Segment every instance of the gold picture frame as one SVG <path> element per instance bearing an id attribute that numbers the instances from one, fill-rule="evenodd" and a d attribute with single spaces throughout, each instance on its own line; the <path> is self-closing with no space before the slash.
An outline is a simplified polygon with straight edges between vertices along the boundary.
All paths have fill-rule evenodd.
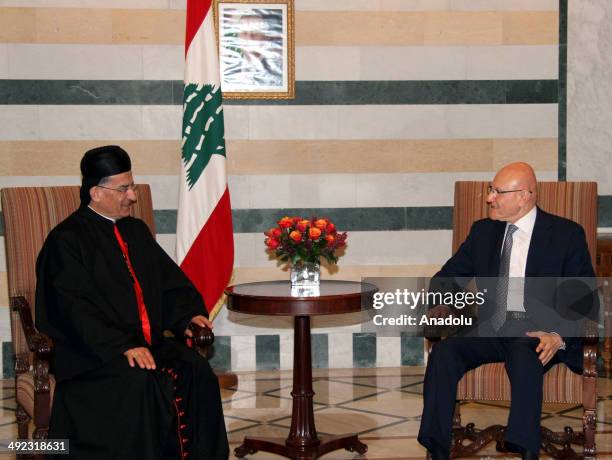
<path id="1" fill-rule="evenodd" d="M 294 0 L 269 0 L 265 1 L 245 0 L 214 0 L 214 16 L 219 55 L 221 86 L 224 98 L 231 99 L 291 99 L 295 97 L 294 16 Z"/>

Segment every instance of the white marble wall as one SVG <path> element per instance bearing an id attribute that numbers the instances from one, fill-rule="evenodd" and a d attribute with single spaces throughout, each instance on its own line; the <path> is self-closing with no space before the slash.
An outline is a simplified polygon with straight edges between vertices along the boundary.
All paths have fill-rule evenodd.
<path id="1" fill-rule="evenodd" d="M 599 185 L 599 195 L 612 195 L 612 3 L 608 0 L 570 0 L 569 4 L 568 49 L 568 106 L 567 129 L 567 180 L 596 180 Z"/>
<path id="2" fill-rule="evenodd" d="M 227 139 L 259 139 L 263 140 L 286 139 L 346 140 L 363 139 L 410 139 L 553 138 L 557 136 L 557 104 L 466 104 L 462 105 L 346 105 L 324 106 L 311 105 L 293 106 L 246 106 L 230 105 L 224 107 Z M 182 111 L 180 106 L 162 105 L 101 105 L 95 106 L 81 105 L 0 105 L 0 140 L 78 140 L 82 139 L 163 140 L 179 139 Z"/>
<path id="3" fill-rule="evenodd" d="M 297 81 L 318 80 L 471 80 L 504 79 L 556 79 L 558 74 L 558 54 L 556 45 L 501 46 L 296 46 L 296 77 Z M 0 78 L 23 79 L 166 80 L 183 80 L 184 53 L 182 45 L 125 45 L 83 44 L 38 44 L 0 43 Z"/>

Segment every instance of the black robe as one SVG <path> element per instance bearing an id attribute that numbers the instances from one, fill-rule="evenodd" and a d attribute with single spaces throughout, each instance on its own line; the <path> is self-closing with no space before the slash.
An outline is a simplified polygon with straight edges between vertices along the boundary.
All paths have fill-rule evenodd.
<path id="1" fill-rule="evenodd" d="M 70 439 L 71 459 L 178 459 L 188 452 L 188 459 L 227 459 L 229 452 L 218 383 L 206 359 L 176 340 L 163 336 L 167 329 L 181 338 L 192 317 L 207 314 L 200 295 L 180 269 L 157 243 L 143 221 L 129 217 L 119 220 L 116 224 L 126 244 L 135 274 L 141 286 L 150 323 L 152 344 L 148 345 L 143 334 L 132 280 L 115 235 L 112 222 L 83 206 L 52 230 L 44 244 L 37 261 L 36 323 L 39 330 L 54 338 L 55 350 L 51 365 L 57 381 L 48 437 Z M 123 352 L 134 347 L 149 347 L 156 362 L 157 370 L 131 368 Z"/>

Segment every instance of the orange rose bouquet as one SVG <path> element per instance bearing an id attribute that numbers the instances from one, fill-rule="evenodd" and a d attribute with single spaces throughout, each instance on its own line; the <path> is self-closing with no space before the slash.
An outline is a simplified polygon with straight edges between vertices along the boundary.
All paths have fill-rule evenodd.
<path id="1" fill-rule="evenodd" d="M 307 220 L 301 217 L 284 217 L 278 221 L 277 226 L 265 232 L 265 243 L 269 252 L 273 252 L 280 260 L 294 265 L 299 262 L 309 263 L 319 265 L 321 256 L 330 263 L 336 263 L 338 259 L 337 249 L 346 246 L 347 232 L 338 233 L 335 226 L 329 219 L 313 217 Z"/>

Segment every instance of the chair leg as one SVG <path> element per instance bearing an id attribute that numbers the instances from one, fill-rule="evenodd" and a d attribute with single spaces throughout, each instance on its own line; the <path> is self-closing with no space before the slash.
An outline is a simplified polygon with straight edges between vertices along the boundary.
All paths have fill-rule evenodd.
<path id="1" fill-rule="evenodd" d="M 583 407 L 583 432 L 576 432 L 570 427 L 565 427 L 564 432 L 554 432 L 542 426 L 542 450 L 555 459 L 566 460 L 576 460 L 580 459 L 595 460 L 596 456 L 595 434 L 596 430 L 596 407 L 593 405 Z M 583 447 L 583 455 L 579 455 L 572 447 L 572 445 L 579 445 Z M 562 446 L 558 449 L 556 446 Z"/>
<path id="2" fill-rule="evenodd" d="M 20 404 L 17 404 L 16 411 L 16 419 L 18 427 L 18 438 L 21 439 L 27 440 L 29 436 L 29 425 L 31 418 L 25 410 Z M 31 460 L 32 456 L 28 454 L 19 454 L 15 456 L 17 460 Z"/>
<path id="3" fill-rule="evenodd" d="M 505 427 L 498 425 L 493 425 L 481 430 L 477 430 L 474 423 L 469 423 L 465 426 L 461 425 L 460 405 L 456 403 L 453 419 L 453 437 L 450 456 L 452 458 L 470 457 L 474 455 L 488 444 L 494 441 L 498 447 L 503 440 Z"/>
<path id="4" fill-rule="evenodd" d="M 596 431 L 596 408 L 592 409 L 585 409 L 583 413 L 584 446 L 584 459 L 592 460 L 596 459 L 595 433 Z"/>
<path id="5" fill-rule="evenodd" d="M 43 440 L 48 438 L 48 434 L 49 428 L 47 427 L 42 427 L 40 428 L 38 427 L 34 430 L 33 435 L 33 439 L 38 439 Z"/>
<path id="6" fill-rule="evenodd" d="M 28 439 L 29 429 L 29 423 L 31 418 L 20 404 L 17 404 L 16 411 L 16 419 L 18 426 L 18 435 L 19 439 Z"/>
<path id="7" fill-rule="evenodd" d="M 453 418 L 453 428 L 457 428 L 458 429 L 462 427 L 461 422 L 460 404 L 456 402 Z"/>
<path id="8" fill-rule="evenodd" d="M 48 438 L 48 433 L 49 429 L 48 427 L 38 428 L 38 427 L 34 430 L 33 435 L 33 439 L 43 440 Z M 47 457 L 43 454 L 37 454 L 34 456 L 34 460 L 43 460 Z"/>

